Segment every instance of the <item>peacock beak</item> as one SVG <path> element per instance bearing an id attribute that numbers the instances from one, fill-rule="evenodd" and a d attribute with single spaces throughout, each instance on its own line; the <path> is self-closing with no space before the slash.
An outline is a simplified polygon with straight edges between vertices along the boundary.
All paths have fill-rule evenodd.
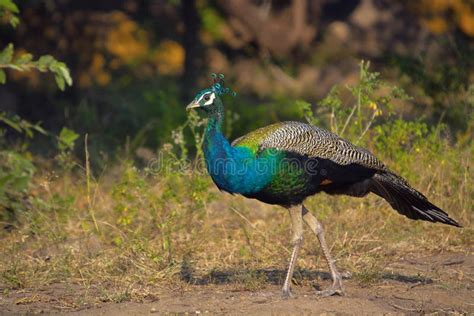
<path id="1" fill-rule="evenodd" d="M 186 110 L 189 111 L 194 108 L 196 108 L 200 107 L 200 104 L 194 100 L 189 104 L 187 105 Z"/>

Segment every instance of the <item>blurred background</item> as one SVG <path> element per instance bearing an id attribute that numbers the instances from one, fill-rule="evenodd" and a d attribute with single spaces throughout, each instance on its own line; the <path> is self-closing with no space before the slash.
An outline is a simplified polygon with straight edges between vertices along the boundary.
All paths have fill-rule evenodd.
<path id="1" fill-rule="evenodd" d="M 18 2 L 21 22 L 17 28 L 0 27 L 0 48 L 14 42 L 16 54 L 28 52 L 36 56 L 49 54 L 66 63 L 71 71 L 74 84 L 61 93 L 48 75 L 36 71 L 8 73 L 9 83 L 0 87 L 0 111 L 16 114 L 31 122 L 41 122 L 42 128 L 57 134 L 64 125 L 80 134 L 89 133 L 91 151 L 96 163 L 115 155 L 127 145 L 132 153 L 141 148 L 155 149 L 170 140 L 173 129 L 186 120 L 185 106 L 199 90 L 209 85 L 211 72 L 224 72 L 230 86 L 238 93 L 238 98 L 225 100 L 234 122 L 229 137 L 235 137 L 262 125 L 277 121 L 298 118 L 297 109 L 289 104 L 297 99 L 308 101 L 317 113 L 319 100 L 328 93 L 333 85 L 351 85 L 359 79 L 359 60 L 371 60 L 371 70 L 381 72 L 382 77 L 405 89 L 413 98 L 403 102 L 397 112 L 408 119 L 419 118 L 431 124 L 446 123 L 453 135 L 472 135 L 474 64 L 474 2 L 470 0 L 434 0 L 406 1 L 364 0 L 359 1 L 325 0 L 104 0 L 100 1 L 44 0 L 26 0 Z M 47 156 L 49 138 L 39 135 L 31 145 L 31 149 Z M 6 131 L 6 139 L 18 137 L 13 131 Z M 76 150 L 84 152 L 79 143 Z"/>

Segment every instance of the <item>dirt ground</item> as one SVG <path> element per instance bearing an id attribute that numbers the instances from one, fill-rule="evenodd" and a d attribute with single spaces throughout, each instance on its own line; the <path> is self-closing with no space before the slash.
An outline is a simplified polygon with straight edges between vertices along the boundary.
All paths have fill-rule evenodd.
<path id="1" fill-rule="evenodd" d="M 94 296 L 94 293 L 85 293 L 83 288 L 78 285 L 54 284 L 42 289 L 24 289 L 10 292 L 2 290 L 0 298 L 1 314 L 8 314 L 67 313 L 78 315 L 140 315 L 153 313 L 164 314 L 316 314 L 324 313 L 357 314 L 401 313 L 406 314 L 422 313 L 455 314 L 474 314 L 474 254 L 470 253 L 446 253 L 427 256 L 410 256 L 388 264 L 379 278 L 371 282 L 363 282 L 359 279 L 351 278 L 345 280 L 346 296 L 340 297 L 318 298 L 314 293 L 314 288 L 308 285 L 293 285 L 294 297 L 287 300 L 281 299 L 279 281 L 285 271 L 267 271 L 268 285 L 253 291 L 246 291 L 231 282 L 224 272 L 213 282 L 203 285 L 189 285 L 181 286 L 177 289 L 161 288 L 147 300 L 140 302 L 131 301 L 118 303 L 97 301 L 79 304 L 82 295 Z M 314 271 L 300 271 L 299 275 L 314 279 L 314 284 L 320 288 L 329 285 L 326 273 Z"/>

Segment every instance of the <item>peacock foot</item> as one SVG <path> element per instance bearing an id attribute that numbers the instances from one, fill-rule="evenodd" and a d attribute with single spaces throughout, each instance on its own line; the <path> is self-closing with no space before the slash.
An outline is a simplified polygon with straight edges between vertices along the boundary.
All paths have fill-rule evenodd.
<path id="1" fill-rule="evenodd" d="M 293 297 L 293 295 L 290 290 L 289 288 L 283 288 L 282 291 L 282 298 L 284 299 L 288 299 L 292 297 Z"/>
<path id="2" fill-rule="evenodd" d="M 316 294 L 321 297 L 326 297 L 335 295 L 344 296 L 345 292 L 342 283 L 342 279 L 341 277 L 337 277 L 334 281 L 332 285 L 328 288 L 324 290 L 318 291 L 316 291 Z"/>

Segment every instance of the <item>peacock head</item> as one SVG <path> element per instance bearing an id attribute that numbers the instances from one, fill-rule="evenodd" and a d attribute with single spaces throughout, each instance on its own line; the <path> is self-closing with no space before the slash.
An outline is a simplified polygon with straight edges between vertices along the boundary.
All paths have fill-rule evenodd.
<path id="1" fill-rule="evenodd" d="M 213 80 L 213 85 L 209 88 L 207 88 L 199 92 L 194 99 L 186 108 L 186 110 L 197 109 L 201 109 L 208 113 L 212 113 L 218 111 L 222 104 L 220 97 L 226 94 L 237 95 L 229 88 L 224 86 L 224 75 L 222 74 L 217 75 L 213 73 L 211 77 Z"/>

